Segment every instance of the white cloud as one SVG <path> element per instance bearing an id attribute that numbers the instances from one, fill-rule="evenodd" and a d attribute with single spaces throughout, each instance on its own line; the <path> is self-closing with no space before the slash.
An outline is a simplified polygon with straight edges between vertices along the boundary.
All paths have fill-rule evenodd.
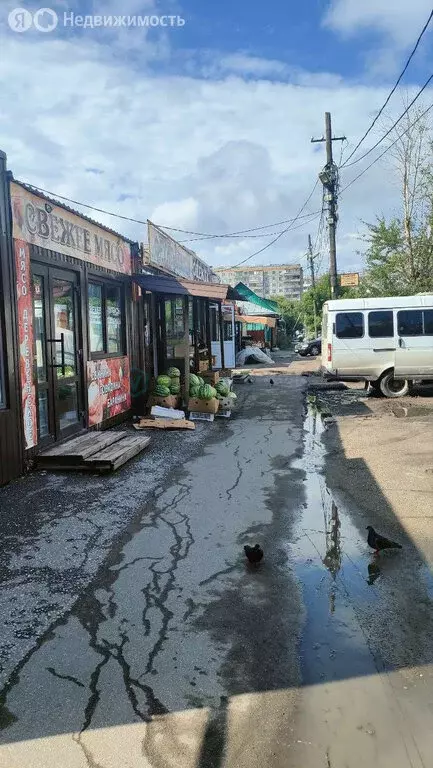
<path id="1" fill-rule="evenodd" d="M 251 56 L 247 54 L 238 53 L 221 58 L 220 63 L 220 67 L 222 71 L 228 71 L 242 75 L 253 75 L 259 78 L 265 78 L 274 76 L 285 77 L 290 71 L 288 65 L 283 62 L 276 60 L 263 59 L 258 57 Z"/>
<path id="2" fill-rule="evenodd" d="M 128 58 L 90 36 L 75 36 L 70 39 L 23 39 L 11 34 L 3 38 L 3 66 L 0 81 L 0 147 L 8 153 L 9 166 L 16 176 L 45 189 L 138 219 L 154 218 L 158 223 L 207 232 L 230 232 L 290 218 L 296 214 L 309 192 L 325 159 L 323 146 L 309 144 L 311 136 L 323 133 L 323 112 L 332 109 L 335 133 L 345 133 L 353 142 L 368 125 L 370 113 L 383 102 L 385 91 L 311 75 L 306 85 L 228 77 L 214 82 L 197 77 L 153 76 L 146 72 L 147 48 L 143 48 L 142 68 L 139 74 Z M 377 165 L 343 195 L 340 206 L 339 263 L 352 265 L 357 244 L 344 236 L 357 231 L 360 219 L 373 220 L 376 212 L 393 210 L 397 192 Z M 270 233 L 282 229 L 272 226 L 263 238 L 195 242 L 190 245 L 211 264 L 240 261 L 272 239 Z M 251 263 L 298 260 L 305 252 L 308 226 L 288 233 Z M 134 238 L 145 240 L 146 228 L 98 214 L 93 217 Z M 308 210 L 320 208 L 319 190 Z M 343 185 L 356 173 L 356 167 L 344 174 Z M 316 222 L 309 226 L 314 237 Z"/>
<path id="3" fill-rule="evenodd" d="M 171 227 L 176 227 L 193 231 L 198 227 L 198 201 L 191 197 L 172 202 L 165 202 L 153 209 L 149 218 L 152 221 L 161 223 Z M 183 237 L 179 232 L 179 239 Z"/>
<path id="4" fill-rule="evenodd" d="M 366 29 L 376 30 L 388 38 L 399 47 L 404 47 L 415 41 L 431 11 L 431 0 L 412 0 L 408 3 L 401 0 L 392 3 L 388 0 L 333 0 L 324 18 L 324 24 L 336 31 L 348 36 L 354 36 Z"/>

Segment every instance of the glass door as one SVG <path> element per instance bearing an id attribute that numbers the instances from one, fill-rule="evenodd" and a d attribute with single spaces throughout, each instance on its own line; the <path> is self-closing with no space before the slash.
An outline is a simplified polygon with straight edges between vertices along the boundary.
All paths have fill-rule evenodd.
<path id="1" fill-rule="evenodd" d="M 62 439 L 82 429 L 83 425 L 82 402 L 82 358 L 80 352 L 79 304 L 78 277 L 75 273 L 50 268 L 34 266 L 33 272 L 34 348 L 34 367 L 37 396 L 39 441 L 42 443 Z"/>

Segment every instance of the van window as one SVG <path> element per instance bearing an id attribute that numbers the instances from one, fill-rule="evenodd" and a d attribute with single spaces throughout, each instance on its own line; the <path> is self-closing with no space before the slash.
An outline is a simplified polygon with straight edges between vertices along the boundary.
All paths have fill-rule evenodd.
<path id="1" fill-rule="evenodd" d="M 336 313 L 336 337 L 342 339 L 361 338 L 364 334 L 364 323 L 363 314 L 359 312 L 349 312 L 345 313 Z"/>
<path id="2" fill-rule="evenodd" d="M 400 310 L 397 315 L 398 323 L 398 332 L 400 336 L 414 336 L 423 335 L 423 319 L 421 310 Z"/>
<path id="3" fill-rule="evenodd" d="M 369 336 L 373 338 L 388 338 L 394 336 L 393 310 L 389 311 L 374 311 L 369 313 L 368 318 L 368 328 Z"/>
<path id="4" fill-rule="evenodd" d="M 424 310 L 424 333 L 427 335 L 433 335 L 433 310 Z"/>

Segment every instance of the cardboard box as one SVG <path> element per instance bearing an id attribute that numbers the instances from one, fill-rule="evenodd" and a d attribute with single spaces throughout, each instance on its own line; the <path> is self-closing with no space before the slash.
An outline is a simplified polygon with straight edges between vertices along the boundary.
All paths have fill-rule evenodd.
<path id="1" fill-rule="evenodd" d="M 196 398 L 190 398 L 188 402 L 188 409 L 190 412 L 194 412 L 216 414 L 219 406 L 219 402 L 217 398 L 212 398 L 208 400 L 204 400 Z"/>
<path id="2" fill-rule="evenodd" d="M 218 382 L 220 378 L 220 374 L 219 371 L 204 371 L 201 375 L 205 382 L 210 384 L 213 386 Z"/>
<path id="3" fill-rule="evenodd" d="M 151 395 L 148 402 L 149 407 L 154 405 L 158 405 L 166 408 L 170 408 L 177 409 L 182 399 L 174 395 L 170 395 L 165 397 L 160 397 L 153 395 Z"/>
<path id="4" fill-rule="evenodd" d="M 232 410 L 235 404 L 232 398 L 228 397 L 226 397 L 218 401 L 219 403 L 219 410 Z"/>

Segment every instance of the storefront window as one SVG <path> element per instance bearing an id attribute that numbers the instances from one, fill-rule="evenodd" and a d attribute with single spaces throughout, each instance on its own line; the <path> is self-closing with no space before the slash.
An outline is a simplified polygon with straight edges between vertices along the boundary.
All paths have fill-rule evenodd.
<path id="1" fill-rule="evenodd" d="M 121 299 L 120 288 L 115 286 L 108 286 L 106 293 L 106 309 L 107 331 L 108 353 L 121 353 L 122 349 L 122 320 Z"/>
<path id="2" fill-rule="evenodd" d="M 88 294 L 89 317 L 90 350 L 93 355 L 107 355 L 124 354 L 124 316 L 122 304 L 122 296 L 120 286 L 104 283 L 98 283 L 90 282 Z"/>
<path id="3" fill-rule="evenodd" d="M 184 302 L 183 298 L 170 299 L 165 301 L 165 314 L 166 336 L 167 357 L 170 358 L 182 357 L 184 354 L 184 350 L 179 348 L 184 342 L 185 330 Z"/>
<path id="4" fill-rule="evenodd" d="M 100 285 L 89 283 L 89 295 L 88 299 L 89 303 L 89 318 L 90 340 L 90 348 L 91 352 L 102 352 L 104 348 L 103 329 L 103 313 L 102 290 L 102 286 Z"/>

